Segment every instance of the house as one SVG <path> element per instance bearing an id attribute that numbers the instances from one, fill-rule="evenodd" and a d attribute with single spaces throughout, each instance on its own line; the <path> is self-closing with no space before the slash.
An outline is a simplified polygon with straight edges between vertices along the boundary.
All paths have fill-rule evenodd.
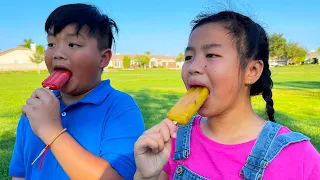
<path id="1" fill-rule="evenodd" d="M 313 51 L 311 52 L 310 52 L 307 54 L 305 63 L 310 64 L 319 64 L 320 56 L 320 52 L 318 51 Z"/>
<path id="2" fill-rule="evenodd" d="M 11 70 L 34 70 L 38 69 L 38 66 L 30 61 L 30 56 L 31 58 L 34 51 L 35 53 L 36 45 L 37 44 L 31 44 L 31 49 L 19 46 L 18 47 L 7 50 L 0 52 L 0 71 Z M 45 63 L 44 62 L 39 65 L 40 70 L 41 69 L 46 69 Z"/>
<path id="3" fill-rule="evenodd" d="M 150 54 L 148 55 L 144 55 L 150 57 L 150 61 L 148 65 L 146 66 L 149 68 L 155 67 L 174 68 L 181 68 L 183 62 L 177 62 L 175 61 L 176 57 L 175 56 L 171 56 L 155 55 Z M 135 61 L 135 57 L 143 54 L 124 54 L 122 55 L 118 53 L 114 55 L 113 55 L 108 66 L 108 67 L 119 68 L 123 68 L 123 60 L 124 56 L 129 56 L 131 60 L 131 65 L 132 67 L 136 67 L 140 64 L 139 63 Z"/>
<path id="4" fill-rule="evenodd" d="M 287 62 L 288 64 L 288 60 L 284 58 L 279 58 L 275 59 L 269 59 L 269 66 L 272 67 L 284 66 L 288 65 Z"/>

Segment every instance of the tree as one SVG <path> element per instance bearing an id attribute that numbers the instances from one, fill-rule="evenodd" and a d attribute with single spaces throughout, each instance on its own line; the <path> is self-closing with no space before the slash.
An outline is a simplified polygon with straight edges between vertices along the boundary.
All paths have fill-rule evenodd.
<path id="1" fill-rule="evenodd" d="M 24 42 L 25 43 L 20 46 L 25 47 L 30 49 L 31 47 L 31 45 L 33 42 L 31 38 L 29 39 L 25 39 L 23 40 Z"/>
<path id="2" fill-rule="evenodd" d="M 287 45 L 287 58 L 289 61 L 290 62 L 294 64 L 301 64 L 305 59 L 307 54 L 307 50 L 299 45 L 298 43 L 289 42 Z"/>
<path id="3" fill-rule="evenodd" d="M 123 59 L 123 67 L 125 68 L 129 68 L 131 63 L 131 60 L 129 56 L 124 56 Z"/>
<path id="4" fill-rule="evenodd" d="M 152 53 L 150 51 L 146 51 L 145 53 L 146 55 L 150 55 Z"/>
<path id="5" fill-rule="evenodd" d="M 37 45 L 36 47 L 36 51 L 43 54 L 45 53 L 45 49 L 43 45 Z"/>
<path id="6" fill-rule="evenodd" d="M 144 55 L 136 55 L 138 56 L 134 56 L 136 57 L 134 58 L 136 62 L 138 62 L 140 67 L 145 67 L 145 65 L 149 64 L 150 60 L 150 58 L 148 56 Z"/>
<path id="7" fill-rule="evenodd" d="M 36 64 L 37 64 L 38 68 L 38 74 L 40 74 L 40 62 L 41 64 L 44 60 L 44 56 L 45 50 L 44 46 L 40 45 L 39 44 L 36 48 L 36 52 L 34 52 L 30 58 L 30 61 Z"/>
<path id="8" fill-rule="evenodd" d="M 182 62 L 186 59 L 185 58 L 183 53 L 179 53 L 179 54 L 176 58 L 176 62 Z"/>
<path id="9" fill-rule="evenodd" d="M 279 34 L 275 33 L 270 36 L 269 37 L 269 46 L 270 56 L 272 59 L 281 58 L 285 57 L 286 55 L 287 41 L 283 36 L 283 34 Z"/>
<path id="10" fill-rule="evenodd" d="M 318 47 L 317 51 L 320 52 L 320 47 Z"/>

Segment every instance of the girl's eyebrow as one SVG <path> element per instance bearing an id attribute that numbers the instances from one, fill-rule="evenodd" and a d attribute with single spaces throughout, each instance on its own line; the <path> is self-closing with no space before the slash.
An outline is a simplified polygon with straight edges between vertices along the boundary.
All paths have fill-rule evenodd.
<path id="1" fill-rule="evenodd" d="M 206 50 L 213 48 L 221 48 L 222 46 L 222 44 L 214 43 L 210 43 L 212 44 L 206 44 L 201 47 L 201 49 Z"/>
<path id="2" fill-rule="evenodd" d="M 201 47 L 202 50 L 207 50 L 213 48 L 221 48 L 222 46 L 222 44 L 214 43 L 210 43 L 212 44 L 206 44 Z M 190 51 L 195 52 L 195 48 L 190 46 L 188 46 L 185 50 L 185 52 Z"/>

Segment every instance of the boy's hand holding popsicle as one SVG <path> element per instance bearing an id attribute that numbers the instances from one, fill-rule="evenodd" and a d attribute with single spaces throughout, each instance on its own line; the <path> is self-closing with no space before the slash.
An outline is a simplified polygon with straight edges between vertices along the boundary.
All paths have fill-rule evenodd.
<path id="1" fill-rule="evenodd" d="M 51 90 L 59 90 L 64 84 L 68 82 L 71 77 L 71 72 L 67 70 L 56 70 L 46 79 L 42 83 L 43 88 L 40 88 L 34 91 L 31 96 L 26 102 L 26 105 L 22 107 L 22 112 L 29 120 L 31 127 L 34 132 L 45 144 L 49 144 L 56 135 L 63 129 L 62 127 L 60 115 L 60 105 L 59 101 L 55 95 Z"/>

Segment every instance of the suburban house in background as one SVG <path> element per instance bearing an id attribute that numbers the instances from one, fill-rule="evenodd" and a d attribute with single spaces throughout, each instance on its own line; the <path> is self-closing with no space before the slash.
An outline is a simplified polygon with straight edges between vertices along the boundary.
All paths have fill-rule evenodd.
<path id="1" fill-rule="evenodd" d="M 318 51 L 312 51 L 308 53 L 307 54 L 307 55 L 304 62 L 302 63 L 305 64 L 319 64 L 320 56 L 320 52 Z M 272 67 L 284 66 L 289 65 L 289 63 L 287 59 L 283 58 L 278 58 L 280 59 L 269 59 L 269 66 Z"/>
<path id="2" fill-rule="evenodd" d="M 305 64 L 319 64 L 320 56 L 320 52 L 318 51 L 311 51 L 313 52 L 309 52 L 307 55 L 306 59 Z"/>
<path id="3" fill-rule="evenodd" d="M 135 57 L 139 55 L 144 55 L 149 57 L 150 59 L 150 61 L 148 65 L 146 66 L 149 68 L 156 67 L 173 68 L 171 69 L 181 68 L 183 63 L 184 62 L 176 62 L 176 56 L 170 56 L 156 55 L 148 54 L 150 55 L 140 54 L 124 54 L 122 55 L 118 53 L 114 55 L 113 55 L 108 67 L 119 68 L 123 68 L 123 60 L 124 56 L 129 56 L 131 60 L 131 66 L 134 67 L 135 67 L 139 64 L 135 61 Z"/>
<path id="4" fill-rule="evenodd" d="M 276 59 L 269 59 L 269 66 L 272 67 L 284 66 L 288 65 L 288 60 L 284 58 L 280 58 Z"/>
<path id="5" fill-rule="evenodd" d="M 19 46 L 18 47 L 7 50 L 0 52 L 0 70 L 33 70 L 38 69 L 38 66 L 30 61 L 30 56 L 31 58 L 34 51 L 35 53 L 36 49 L 36 44 L 31 44 L 31 49 Z M 45 63 L 44 62 L 40 64 L 39 68 L 42 69 L 46 69 Z"/>

